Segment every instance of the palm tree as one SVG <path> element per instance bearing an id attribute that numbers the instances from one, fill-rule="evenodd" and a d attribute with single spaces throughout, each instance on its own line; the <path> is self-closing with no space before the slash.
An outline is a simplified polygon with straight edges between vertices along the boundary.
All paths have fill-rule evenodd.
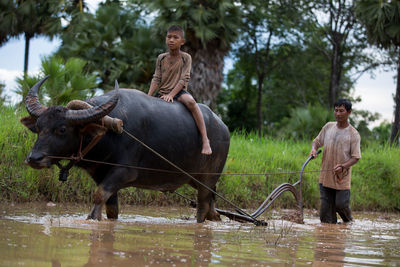
<path id="1" fill-rule="evenodd" d="M 361 0 L 357 2 L 356 11 L 357 16 L 365 27 L 368 37 L 369 42 L 382 49 L 388 50 L 388 51 L 393 49 L 396 51 L 397 78 L 396 91 L 394 101 L 395 99 L 394 121 L 392 125 L 391 139 L 390 140 L 391 144 L 398 144 L 400 125 L 400 26 L 400 1 L 391 0 Z"/>
<path id="2" fill-rule="evenodd" d="M 142 8 L 128 5 L 123 5 L 112 2 L 108 2 L 100 5 L 95 14 L 85 13 L 75 13 L 69 25 L 61 35 L 62 45 L 57 53 L 64 58 L 77 57 L 87 61 L 87 70 L 97 72 L 99 77 L 99 87 L 106 91 L 114 88 L 114 83 L 117 78 L 121 87 L 130 88 L 144 89 L 148 90 L 148 84 L 152 77 L 155 63 L 155 54 L 163 52 L 163 45 L 153 40 L 150 27 L 145 24 L 140 15 Z"/>
<path id="3" fill-rule="evenodd" d="M 42 78 L 46 75 L 50 76 L 45 84 L 43 85 L 44 89 L 39 97 L 47 99 L 46 104 L 50 106 L 57 105 L 63 105 L 74 99 L 84 99 L 93 95 L 96 87 L 96 75 L 84 71 L 86 64 L 84 60 L 76 58 L 70 58 L 65 61 L 61 58 L 57 56 L 51 56 L 43 59 L 41 63 L 41 72 L 40 77 L 35 75 L 26 75 L 23 77 L 16 79 L 19 86 L 16 93 L 22 96 L 24 100 L 30 88 Z"/>
<path id="4" fill-rule="evenodd" d="M 233 1 L 227 0 L 193 0 L 185 1 L 171 0 L 167 1 L 161 0 L 142 0 L 149 3 L 151 10 L 156 12 L 156 16 L 154 23 L 160 34 L 164 38 L 167 28 L 173 24 L 177 24 L 181 26 L 185 29 L 185 35 L 186 43 L 184 50 L 192 56 L 192 73 L 189 85 L 189 89 L 198 101 L 208 105 L 212 108 L 216 107 L 217 96 L 220 91 L 223 78 L 224 59 L 237 36 L 240 23 L 240 9 Z"/>
<path id="5" fill-rule="evenodd" d="M 25 39 L 24 73 L 26 74 L 28 70 L 28 65 L 30 41 L 33 38 L 37 35 L 46 35 L 50 37 L 61 30 L 61 21 L 59 15 L 61 11 L 61 0 L 19 0 L 15 1 L 9 0 L 0 1 L 0 45 L 13 37 L 17 37 L 23 34 Z"/>

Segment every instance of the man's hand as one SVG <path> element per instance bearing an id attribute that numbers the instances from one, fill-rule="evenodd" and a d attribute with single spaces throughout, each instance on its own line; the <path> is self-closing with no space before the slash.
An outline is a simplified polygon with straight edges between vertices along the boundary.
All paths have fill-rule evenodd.
<path id="1" fill-rule="evenodd" d="M 168 95 L 163 95 L 159 98 L 163 99 L 167 102 L 174 102 L 173 99 L 174 96 L 170 95 L 172 94 L 166 94 Z"/>
<path id="2" fill-rule="evenodd" d="M 337 164 L 333 169 L 334 173 L 338 175 L 340 175 L 344 170 L 344 166 L 341 164 Z"/>
<path id="3" fill-rule="evenodd" d="M 309 154 L 310 157 L 311 155 L 313 160 L 314 159 L 317 157 L 318 153 L 317 154 L 317 149 L 312 149 Z"/>

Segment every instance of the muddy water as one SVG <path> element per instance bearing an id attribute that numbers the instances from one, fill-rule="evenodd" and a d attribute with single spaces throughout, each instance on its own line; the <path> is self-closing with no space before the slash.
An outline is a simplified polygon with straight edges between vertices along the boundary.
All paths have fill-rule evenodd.
<path id="1" fill-rule="evenodd" d="M 119 221 L 85 221 L 89 207 L 49 206 L 45 203 L 33 205 L 0 205 L 0 266 L 192 266 L 300 266 L 304 265 L 321 266 L 400 266 L 400 214 L 354 213 L 355 221 L 352 225 L 321 225 L 315 213 L 305 213 L 305 224 L 298 224 L 281 219 L 284 211 L 275 212 L 268 220 L 269 225 L 265 227 L 257 227 L 250 224 L 240 224 L 224 217 L 222 222 L 207 222 L 203 224 L 196 224 L 193 209 L 188 208 L 122 207 Z"/>

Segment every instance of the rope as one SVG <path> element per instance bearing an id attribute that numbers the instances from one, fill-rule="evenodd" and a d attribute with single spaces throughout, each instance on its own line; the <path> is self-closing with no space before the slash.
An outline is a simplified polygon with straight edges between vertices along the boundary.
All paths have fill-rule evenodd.
<path id="1" fill-rule="evenodd" d="M 289 171 L 287 172 L 276 172 L 254 173 L 231 173 L 227 172 L 219 173 L 206 173 L 208 172 L 197 173 L 195 172 L 189 174 L 193 175 L 217 175 L 226 176 L 230 175 L 235 176 L 258 176 L 275 175 L 296 174 L 302 171 Z M 174 171 L 162 169 L 151 168 L 135 166 L 123 164 L 113 163 L 101 161 L 93 160 L 83 158 L 79 160 L 87 162 L 101 164 L 127 168 L 138 169 L 143 170 L 160 172 L 177 174 L 182 173 L 179 171 Z M 75 157 L 54 156 L 48 155 L 49 158 L 68 160 L 75 160 Z M 328 169 L 326 170 L 319 170 L 303 171 L 303 173 L 327 172 L 333 171 L 333 169 Z"/>
<path id="2" fill-rule="evenodd" d="M 256 222 L 258 222 L 258 220 L 251 215 L 241 209 L 236 205 L 221 195 L 205 184 L 201 182 L 197 179 L 175 164 L 144 143 L 133 135 L 123 129 L 123 132 L 133 139 L 161 158 L 162 159 L 180 171 L 205 188 L 228 203 L 233 207 L 240 213 L 247 216 L 252 219 Z"/>

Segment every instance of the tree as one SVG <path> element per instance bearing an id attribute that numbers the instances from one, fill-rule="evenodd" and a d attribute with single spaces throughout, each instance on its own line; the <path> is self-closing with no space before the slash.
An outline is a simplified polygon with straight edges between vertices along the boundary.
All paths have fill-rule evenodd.
<path id="1" fill-rule="evenodd" d="M 6 101 L 6 97 L 4 96 L 3 95 L 5 87 L 5 84 L 4 83 L 0 81 L 0 106 L 3 106 Z"/>
<path id="2" fill-rule="evenodd" d="M 365 69 L 357 71 L 364 71 L 374 65 L 364 51 L 366 47 L 365 36 L 361 30 L 361 25 L 357 22 L 354 11 L 354 0 L 319 0 L 312 4 L 310 15 L 313 20 L 312 27 L 309 31 L 307 39 L 310 45 L 312 45 L 322 53 L 330 63 L 330 78 L 328 100 L 328 109 L 332 108 L 337 98 L 350 90 L 354 79 L 350 79 L 349 72 L 361 68 Z M 329 45 L 325 44 L 327 40 Z"/>
<path id="3" fill-rule="evenodd" d="M 257 129 L 259 137 L 262 133 L 263 119 L 262 115 L 264 83 L 266 79 L 271 73 L 274 70 L 282 67 L 285 60 L 285 49 L 279 49 L 285 47 L 293 35 L 302 13 L 299 3 L 291 1 L 261 1 L 247 0 L 242 2 L 242 9 L 243 11 L 241 39 L 240 38 L 238 53 L 245 53 L 250 57 L 253 63 L 256 76 L 257 92 Z M 276 52 L 280 53 L 279 60 L 273 60 L 279 57 L 272 53 Z"/>
<path id="4" fill-rule="evenodd" d="M 162 52 L 162 44 L 154 41 L 150 29 L 141 18 L 141 9 L 133 5 L 122 5 L 118 3 L 108 2 L 100 5 L 95 14 L 81 13 L 74 14 L 70 23 L 61 35 L 62 45 L 57 53 L 66 59 L 70 57 L 77 57 L 86 61 L 88 70 L 92 72 L 96 72 L 100 78 L 99 87 L 105 90 L 111 90 L 114 86 L 114 81 L 117 79 L 121 87 L 134 88 L 147 88 L 153 74 L 155 65 L 156 55 Z"/>
<path id="5" fill-rule="evenodd" d="M 46 105 L 52 106 L 57 105 L 63 105 L 74 99 L 85 99 L 94 95 L 96 85 L 96 75 L 84 71 L 86 62 L 81 59 L 75 58 L 70 58 L 65 61 L 61 58 L 57 56 L 53 56 L 43 58 L 41 64 L 41 73 L 38 75 L 27 75 L 16 80 L 19 85 L 16 93 L 22 96 L 22 99 L 25 99 L 28 92 L 31 87 L 46 75 L 50 76 L 40 91 L 40 97 Z"/>
<path id="6" fill-rule="evenodd" d="M 385 0 L 373 0 L 375 1 L 367 0 L 361 0 L 357 2 L 356 12 L 358 17 L 364 26 L 368 36 L 368 41 L 378 47 L 389 51 L 391 50 L 397 53 L 395 66 L 397 66 L 397 78 L 396 91 L 394 99 L 395 103 L 394 116 L 394 121 L 392 125 L 392 130 L 390 140 L 391 145 L 398 144 L 400 127 L 400 26 L 400 1 L 391 0 L 393 1 Z"/>
<path id="7" fill-rule="evenodd" d="M 142 0 L 142 2 L 149 5 L 150 9 L 155 15 L 154 24 L 158 30 L 160 43 L 163 43 L 167 28 L 173 24 L 180 24 L 185 30 L 185 35 L 186 43 L 184 50 L 192 56 L 192 72 L 189 84 L 189 89 L 197 100 L 215 109 L 217 97 L 220 91 L 223 78 L 224 59 L 231 47 L 232 42 L 236 40 L 240 23 L 240 8 L 236 2 L 228 0 L 192 0 L 184 1 L 172 0 L 168 1 L 162 0 Z"/>
<path id="8" fill-rule="evenodd" d="M 59 15 L 61 8 L 61 0 L 20 0 L 16 1 L 8 0 L 0 1 L 0 46 L 10 39 L 8 38 L 17 37 L 23 33 L 25 40 L 24 73 L 26 74 L 28 70 L 30 40 L 37 35 L 45 35 L 51 37 L 61 29 L 61 21 Z"/>
<path id="9" fill-rule="evenodd" d="M 252 59 L 244 50 L 235 62 L 232 70 L 229 71 L 226 81 L 226 87 L 221 92 L 218 97 L 218 112 L 222 117 L 223 120 L 227 125 L 231 132 L 237 130 L 248 132 L 256 130 L 257 121 L 256 110 L 256 101 L 257 89 L 253 81 L 254 81 L 255 71 Z"/>

